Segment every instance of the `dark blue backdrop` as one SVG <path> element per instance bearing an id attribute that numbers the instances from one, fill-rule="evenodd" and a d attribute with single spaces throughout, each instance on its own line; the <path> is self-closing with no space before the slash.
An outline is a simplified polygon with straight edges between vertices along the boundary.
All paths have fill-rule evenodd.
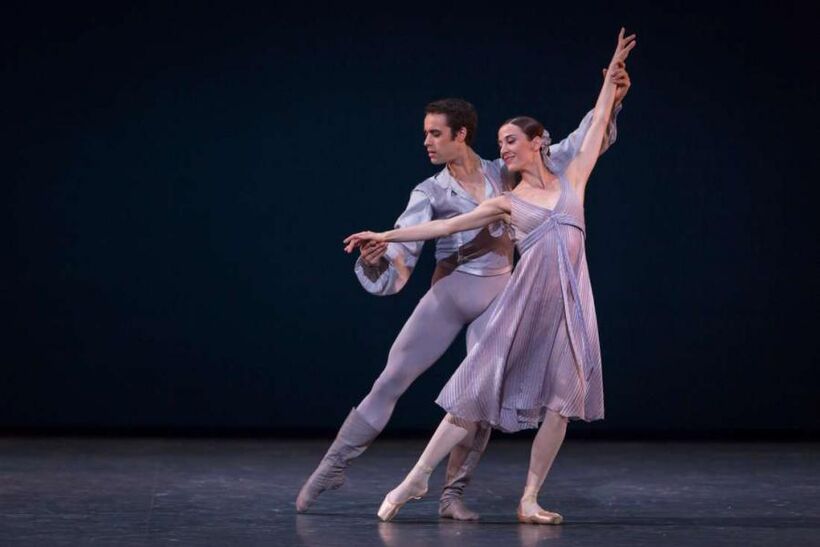
<path id="1" fill-rule="evenodd" d="M 597 5 L 538 2 L 509 5 L 421 4 L 387 14 L 347 5 L 335 7 L 306 3 L 287 8 L 176 3 L 172 6 L 11 7 L 3 24 L 4 257 L 0 423 L 4 428 L 191 427 L 318 431 L 335 427 L 379 374 L 393 338 L 429 284 L 432 262 L 430 247 L 406 289 L 398 296 L 380 299 L 366 294 L 353 278 L 351 257 L 341 252 L 341 239 L 353 230 L 389 228 L 413 186 L 434 172 L 421 149 L 423 106 L 435 97 L 462 96 L 474 102 L 481 116 L 476 151 L 495 158 L 495 131 L 502 119 L 521 113 L 539 117 L 557 138 L 565 136 L 593 104 L 620 25 L 639 34 L 629 65 L 633 85 L 619 120 L 619 140 L 600 162 L 587 191 L 588 253 L 601 330 L 608 418 L 592 432 L 818 431 L 816 335 L 818 273 L 812 192 L 816 180 L 817 50 L 806 7 L 781 1 L 777 7 L 668 4 Z M 428 430 L 441 416 L 432 400 L 463 356 L 462 340 L 399 403 L 392 428 Z"/>

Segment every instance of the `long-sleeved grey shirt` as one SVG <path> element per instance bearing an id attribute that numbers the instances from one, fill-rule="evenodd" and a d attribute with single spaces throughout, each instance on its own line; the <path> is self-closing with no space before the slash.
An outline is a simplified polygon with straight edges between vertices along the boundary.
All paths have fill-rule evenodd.
<path id="1" fill-rule="evenodd" d="M 460 232 L 436 239 L 436 262 L 445 262 L 458 271 L 479 276 L 490 276 L 510 272 L 513 264 L 513 244 L 502 221 L 486 227 Z M 394 224 L 396 228 L 411 226 L 432 220 L 450 218 L 473 210 L 479 204 L 450 174 L 446 166 L 440 172 L 417 185 L 411 193 L 407 207 Z M 400 259 L 411 273 L 423 248 L 423 241 L 413 242 L 392 242 L 378 265 L 369 267 L 360 257 L 355 264 L 354 271 L 362 287 L 373 295 L 394 295 L 402 289 L 408 278 L 400 276 L 395 264 Z M 592 110 L 583 119 L 578 128 L 562 141 L 550 146 L 549 167 L 552 172 L 562 172 L 577 153 L 591 123 L 592 115 Z M 489 161 L 480 159 L 485 181 L 485 198 L 499 196 L 503 189 L 503 183 L 501 178 L 502 160 Z M 619 104 L 613 113 L 601 154 L 615 142 L 617 135 L 616 117 L 622 108 Z"/>

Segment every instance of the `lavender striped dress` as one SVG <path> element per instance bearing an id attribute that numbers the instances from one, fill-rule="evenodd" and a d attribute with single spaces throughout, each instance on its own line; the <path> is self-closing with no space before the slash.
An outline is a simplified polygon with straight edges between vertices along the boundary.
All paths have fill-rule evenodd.
<path id="1" fill-rule="evenodd" d="M 538 427 L 548 408 L 568 418 L 590 421 L 604 418 L 601 361 L 596 317 L 585 252 L 585 228 L 582 204 L 571 184 L 560 174 L 561 195 L 553 210 L 542 208 L 507 192 L 511 202 L 511 225 L 521 257 L 508 284 L 483 315 L 486 321 L 484 333 L 440 393 L 436 403 L 455 416 L 468 420 L 482 422 L 507 432 Z"/>

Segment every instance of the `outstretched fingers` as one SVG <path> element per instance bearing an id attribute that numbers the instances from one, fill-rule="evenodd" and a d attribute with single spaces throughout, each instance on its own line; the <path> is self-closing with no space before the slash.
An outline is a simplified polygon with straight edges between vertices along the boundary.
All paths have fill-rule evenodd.
<path id="1" fill-rule="evenodd" d="M 350 253 L 358 247 L 364 244 L 364 243 L 375 239 L 375 233 L 370 231 L 363 231 L 347 236 L 342 242 L 346 244 L 344 248 L 345 252 Z"/>
<path id="2" fill-rule="evenodd" d="M 373 239 L 374 232 L 370 231 L 361 231 L 363 232 L 358 232 L 350 235 L 346 237 L 342 242 L 347 243 L 354 239 L 364 239 L 368 240 Z"/>
<path id="3" fill-rule="evenodd" d="M 618 39 L 618 43 L 617 47 L 620 48 L 624 47 L 630 42 L 635 40 L 636 36 L 634 33 L 628 36 L 625 36 L 625 27 L 621 27 L 619 32 Z"/>
<path id="4" fill-rule="evenodd" d="M 622 48 L 620 52 L 619 59 L 621 62 L 625 62 L 626 58 L 627 58 L 629 53 L 636 45 L 636 40 L 632 40 Z"/>
<path id="5" fill-rule="evenodd" d="M 346 237 L 343 241 L 344 245 L 345 243 L 344 252 L 351 253 L 356 247 L 361 245 L 361 240 L 359 236 L 360 232 Z"/>
<path id="6" fill-rule="evenodd" d="M 624 28 L 622 27 L 619 33 L 618 45 L 617 46 L 613 61 L 621 63 L 624 63 L 630 52 L 636 45 L 636 34 L 632 34 L 628 36 L 624 37 Z"/>

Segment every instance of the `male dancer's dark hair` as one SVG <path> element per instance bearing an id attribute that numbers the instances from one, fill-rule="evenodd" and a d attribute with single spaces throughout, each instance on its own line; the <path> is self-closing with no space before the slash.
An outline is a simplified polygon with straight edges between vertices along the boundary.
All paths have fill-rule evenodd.
<path id="1" fill-rule="evenodd" d="M 451 137 L 455 139 L 455 135 L 462 127 L 466 129 L 465 143 L 470 146 L 477 129 L 478 118 L 476 110 L 472 104 L 460 98 L 446 98 L 431 102 L 425 108 L 425 114 L 442 114 L 446 116 L 448 126 L 451 130 Z"/>

